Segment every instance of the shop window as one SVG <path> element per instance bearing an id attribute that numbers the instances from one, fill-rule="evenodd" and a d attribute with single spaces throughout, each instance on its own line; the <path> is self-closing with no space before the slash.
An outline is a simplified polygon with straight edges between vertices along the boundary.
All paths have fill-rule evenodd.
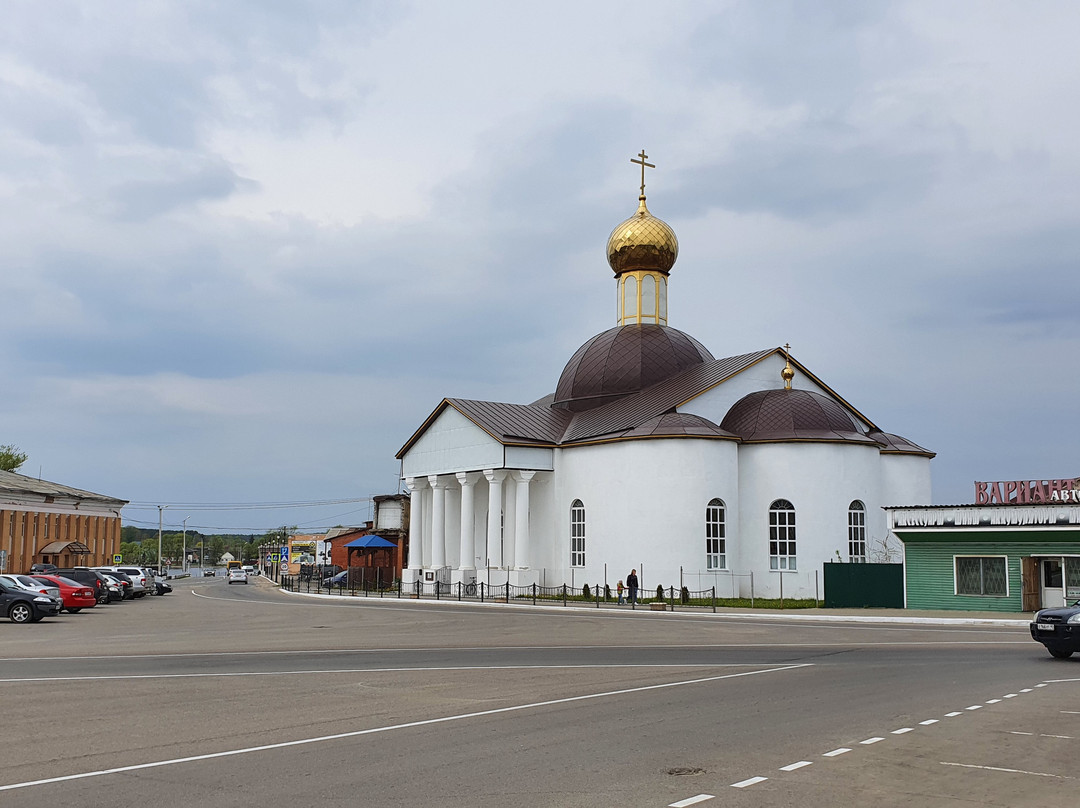
<path id="1" fill-rule="evenodd" d="M 1003 597 L 1008 595 L 1006 563 L 1006 557 L 1002 556 L 981 557 L 963 556 L 955 556 L 954 560 L 955 566 L 955 586 L 957 595 L 969 595 Z"/>

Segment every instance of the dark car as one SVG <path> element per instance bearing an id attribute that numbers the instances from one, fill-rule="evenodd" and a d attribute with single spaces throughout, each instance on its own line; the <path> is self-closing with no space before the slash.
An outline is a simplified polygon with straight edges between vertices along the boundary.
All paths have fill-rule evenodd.
<path id="1" fill-rule="evenodd" d="M 36 622 L 47 616 L 56 616 L 61 610 L 61 601 L 51 596 L 19 588 L 0 582 L 0 616 L 6 616 L 11 622 L 18 623 Z"/>
<path id="2" fill-rule="evenodd" d="M 49 563 L 35 563 L 31 565 L 29 573 L 31 575 L 43 574 L 50 575 L 54 574 L 58 568 L 57 565 Z"/>
<path id="3" fill-rule="evenodd" d="M 108 583 L 102 574 L 87 567 L 74 567 L 72 568 L 59 568 L 54 574 L 85 584 L 94 590 L 97 603 L 103 604 L 111 601 Z"/>
<path id="4" fill-rule="evenodd" d="M 1067 659 L 1076 651 L 1080 650 L 1080 600 L 1070 606 L 1039 610 L 1030 624 L 1030 632 L 1033 639 L 1043 644 L 1052 656 L 1058 659 Z"/>

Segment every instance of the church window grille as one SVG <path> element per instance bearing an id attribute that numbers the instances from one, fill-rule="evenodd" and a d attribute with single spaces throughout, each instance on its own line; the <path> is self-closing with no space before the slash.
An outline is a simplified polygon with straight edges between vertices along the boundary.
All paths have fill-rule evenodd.
<path id="1" fill-rule="evenodd" d="M 572 503 L 570 512 L 571 532 L 571 567 L 585 567 L 585 544 L 586 540 L 585 525 L 585 508 L 581 500 L 576 500 Z"/>
<path id="2" fill-rule="evenodd" d="M 726 552 L 725 507 L 723 502 L 718 499 L 714 499 L 709 502 L 706 511 L 706 566 L 708 570 L 715 570 L 726 569 Z"/>
<path id="3" fill-rule="evenodd" d="M 865 506 L 860 500 L 850 502 L 848 513 L 848 539 L 849 561 L 853 563 L 866 563 L 867 557 L 865 519 Z"/>
<path id="4" fill-rule="evenodd" d="M 779 499 L 770 504 L 769 516 L 770 569 L 777 570 L 793 570 L 797 569 L 796 558 L 796 545 L 795 512 L 794 506 L 787 500 Z"/>

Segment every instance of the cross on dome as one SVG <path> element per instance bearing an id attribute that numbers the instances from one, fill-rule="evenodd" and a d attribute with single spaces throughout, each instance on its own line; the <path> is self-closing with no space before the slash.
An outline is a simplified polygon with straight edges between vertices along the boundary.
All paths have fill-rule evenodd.
<path id="1" fill-rule="evenodd" d="M 643 148 L 637 156 L 639 159 L 630 158 L 630 162 L 641 165 L 641 176 L 640 195 L 643 199 L 645 195 L 645 168 L 655 168 L 655 165 L 647 162 L 648 157 Z"/>

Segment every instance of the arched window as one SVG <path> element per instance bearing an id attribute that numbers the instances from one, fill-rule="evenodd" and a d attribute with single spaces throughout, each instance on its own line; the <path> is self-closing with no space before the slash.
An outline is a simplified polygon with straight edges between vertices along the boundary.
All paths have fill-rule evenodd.
<path id="1" fill-rule="evenodd" d="M 623 288 L 623 310 L 622 314 L 626 322 L 639 322 L 637 281 L 634 275 L 626 275 Z"/>
<path id="2" fill-rule="evenodd" d="M 706 566 L 708 570 L 726 569 L 726 549 L 725 508 L 724 503 L 719 499 L 713 499 L 708 504 L 706 511 Z"/>
<path id="3" fill-rule="evenodd" d="M 865 520 L 865 507 L 862 501 L 855 500 L 850 503 L 848 513 L 848 535 L 849 561 L 855 563 L 865 563 L 867 559 Z"/>
<path id="4" fill-rule="evenodd" d="M 646 323 L 655 323 L 657 311 L 656 296 L 656 279 L 651 275 L 646 275 L 642 278 L 641 285 L 641 322 Z"/>
<path id="5" fill-rule="evenodd" d="M 782 499 L 777 499 L 769 507 L 770 570 L 796 570 L 796 559 L 795 508 L 789 501 Z"/>
<path id="6" fill-rule="evenodd" d="M 585 508 L 581 500 L 576 500 L 571 504 L 570 515 L 571 537 L 571 567 L 585 567 L 585 543 L 586 539 L 585 526 Z"/>

